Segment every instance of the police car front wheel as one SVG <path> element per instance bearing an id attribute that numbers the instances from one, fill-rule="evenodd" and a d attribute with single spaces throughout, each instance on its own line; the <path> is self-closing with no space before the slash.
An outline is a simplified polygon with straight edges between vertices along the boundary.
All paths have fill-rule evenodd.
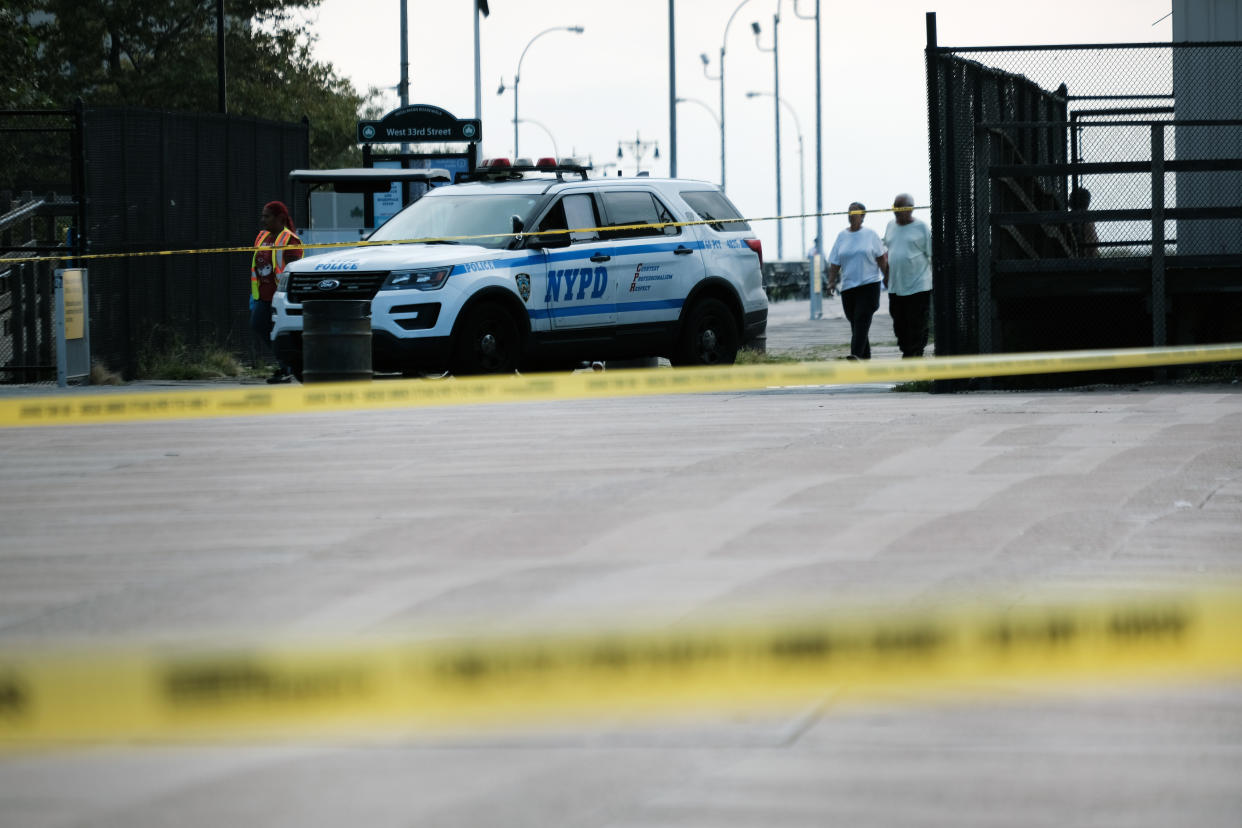
<path id="1" fill-rule="evenodd" d="M 521 339 L 518 326 L 511 314 L 498 304 L 487 302 L 470 309 L 460 323 L 455 339 L 452 372 L 458 374 L 511 373 L 516 370 L 521 349 Z"/>
<path id="2" fill-rule="evenodd" d="M 737 324 L 732 313 L 724 303 L 716 299 L 703 299 L 692 308 L 681 334 L 677 364 L 686 365 L 708 365 L 731 364 L 735 362 L 739 341 Z"/>

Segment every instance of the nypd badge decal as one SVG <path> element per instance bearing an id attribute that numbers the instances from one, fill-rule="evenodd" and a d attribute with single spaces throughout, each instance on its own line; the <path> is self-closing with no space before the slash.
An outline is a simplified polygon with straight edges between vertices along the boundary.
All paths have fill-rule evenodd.
<path id="1" fill-rule="evenodd" d="M 523 273 L 517 273 L 515 277 L 517 288 L 520 295 L 524 302 L 528 302 L 531 294 L 531 284 L 529 274 Z"/>

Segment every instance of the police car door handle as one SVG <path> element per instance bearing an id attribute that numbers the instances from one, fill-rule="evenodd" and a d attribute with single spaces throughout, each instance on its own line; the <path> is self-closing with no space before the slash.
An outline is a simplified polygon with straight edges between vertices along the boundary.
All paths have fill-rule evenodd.
<path id="1" fill-rule="evenodd" d="M 675 255 L 685 255 L 689 254 L 693 252 L 692 248 L 687 247 L 683 245 L 680 245 L 673 251 Z"/>
<path id="2" fill-rule="evenodd" d="M 609 261 L 612 256 L 600 253 L 590 257 L 590 261 L 598 263 Z"/>

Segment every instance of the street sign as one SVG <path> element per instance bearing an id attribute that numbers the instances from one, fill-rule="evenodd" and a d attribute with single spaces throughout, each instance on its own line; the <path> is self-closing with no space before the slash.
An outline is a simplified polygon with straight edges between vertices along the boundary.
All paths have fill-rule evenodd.
<path id="1" fill-rule="evenodd" d="M 460 142 L 475 143 L 481 141 L 481 121 L 477 119 L 460 120 L 448 112 L 436 106 L 425 104 L 415 104 L 389 112 L 379 121 L 359 121 L 358 126 L 358 142 L 366 144 L 391 143 Z"/>

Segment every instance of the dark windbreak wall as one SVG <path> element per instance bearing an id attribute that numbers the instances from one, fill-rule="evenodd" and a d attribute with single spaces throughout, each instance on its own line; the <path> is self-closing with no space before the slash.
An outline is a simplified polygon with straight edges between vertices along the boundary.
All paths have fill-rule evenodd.
<path id="1" fill-rule="evenodd" d="M 249 354 L 252 343 L 248 331 L 249 255 L 242 253 L 205 253 L 181 255 L 141 255 L 171 250 L 249 246 L 257 235 L 260 209 L 268 200 L 283 200 L 300 226 L 305 226 L 304 205 L 296 200 L 287 174 L 293 169 L 309 167 L 309 124 L 294 124 L 218 115 L 117 108 L 87 110 L 85 120 L 86 195 L 86 253 L 131 253 L 126 258 L 89 261 L 93 359 L 133 376 L 142 351 L 178 342 L 193 346 L 212 344 Z"/>

